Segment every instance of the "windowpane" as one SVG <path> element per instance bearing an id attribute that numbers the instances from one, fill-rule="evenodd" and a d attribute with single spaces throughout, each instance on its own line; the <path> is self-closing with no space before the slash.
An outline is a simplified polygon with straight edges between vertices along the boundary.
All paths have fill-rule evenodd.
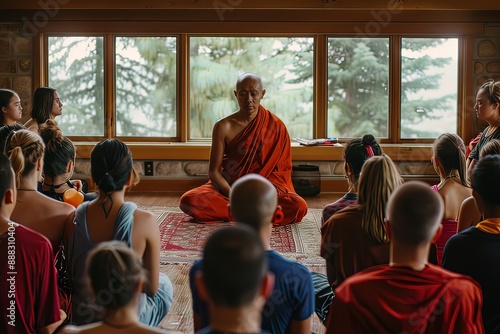
<path id="1" fill-rule="evenodd" d="M 84 37 L 48 37 L 49 85 L 57 90 L 63 104 L 63 114 L 57 118 L 58 124 L 65 135 L 84 136 L 104 136 L 104 87 L 103 64 L 103 37 L 88 36 Z"/>
<path id="2" fill-rule="evenodd" d="M 177 137 L 176 78 L 176 53 L 176 37 L 116 37 L 116 131 L 118 136 L 171 137 Z"/>
<path id="3" fill-rule="evenodd" d="M 286 125 L 291 137 L 311 138 L 313 127 L 313 64 L 314 38 L 242 37 L 190 37 L 190 139 L 207 139 L 211 137 L 213 124 L 218 120 L 238 110 L 238 105 L 233 93 L 238 76 L 247 72 L 252 72 L 261 77 L 266 94 L 260 103 L 265 107 L 282 119 Z"/>
<path id="4" fill-rule="evenodd" d="M 458 51 L 458 38 L 445 39 L 441 38 L 403 38 L 401 54 L 402 59 L 401 88 L 401 138 L 435 138 L 444 132 L 456 133 L 457 129 Z"/>
<path id="5" fill-rule="evenodd" d="M 388 96 L 389 74 L 389 38 L 328 38 L 328 119 L 327 136 L 332 137 L 359 137 L 366 133 L 370 133 L 377 137 L 388 137 Z"/>

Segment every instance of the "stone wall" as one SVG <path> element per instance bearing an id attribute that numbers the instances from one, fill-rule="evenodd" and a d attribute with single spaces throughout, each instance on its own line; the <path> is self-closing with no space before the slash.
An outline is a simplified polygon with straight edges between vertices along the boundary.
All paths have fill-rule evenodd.
<path id="1" fill-rule="evenodd" d="M 25 119 L 26 114 L 29 110 L 29 105 L 32 97 L 33 87 L 33 41 L 32 37 L 25 37 L 20 34 L 21 28 L 21 24 L 16 24 L 0 23 L 0 88 L 7 88 L 16 91 L 20 97 L 23 109 L 23 119 Z"/>
<path id="2" fill-rule="evenodd" d="M 208 178 L 208 161 L 154 161 L 154 176 L 144 176 L 144 161 L 139 160 L 134 162 L 134 166 L 141 176 L 143 178 L 180 179 L 199 178 L 197 177 Z M 402 176 L 437 176 L 430 161 L 394 161 Z M 344 176 L 344 161 L 338 161 L 325 162 L 321 161 L 294 161 L 292 165 L 314 165 L 319 166 L 319 171 L 322 178 L 339 178 Z M 88 160 L 78 158 L 75 169 L 75 174 L 85 177 L 90 176 L 90 164 Z"/>

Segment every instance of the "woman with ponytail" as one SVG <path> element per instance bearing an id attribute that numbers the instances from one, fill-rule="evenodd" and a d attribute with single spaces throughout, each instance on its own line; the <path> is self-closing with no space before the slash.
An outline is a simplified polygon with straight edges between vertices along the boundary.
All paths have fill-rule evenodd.
<path id="1" fill-rule="evenodd" d="M 354 139 L 347 143 L 343 152 L 345 177 L 347 180 L 349 186 L 348 191 L 343 197 L 336 201 L 325 206 L 322 213 L 322 223 L 326 222 L 334 213 L 346 207 L 357 203 L 357 184 L 362 167 L 366 160 L 374 156 L 380 156 L 382 151 L 374 136 L 370 134 L 366 134 L 361 138 Z"/>
<path id="2" fill-rule="evenodd" d="M 86 289 L 89 294 L 95 297 L 97 309 L 102 315 L 102 321 L 82 326 L 66 326 L 61 333 L 68 334 L 75 334 L 80 333 L 91 334 L 108 333 L 106 334 L 121 333 L 150 334 L 166 332 L 140 324 L 137 309 L 137 303 L 143 287 L 147 282 L 147 274 L 142 265 L 141 260 L 134 251 L 129 248 L 125 243 L 117 241 L 110 241 L 101 243 L 89 252 L 86 263 Z M 113 289 L 109 289 L 112 284 Z"/>
<path id="3" fill-rule="evenodd" d="M 368 159 L 363 166 L 360 175 L 358 189 L 358 203 L 342 210 L 333 215 L 321 228 L 322 239 L 321 244 L 321 256 L 325 259 L 328 279 L 333 289 L 339 285 L 348 277 L 363 269 L 379 264 L 386 264 L 389 260 L 389 236 L 386 231 L 384 222 L 386 205 L 390 195 L 403 181 L 397 168 L 389 156 L 384 154 Z"/>
<path id="4" fill-rule="evenodd" d="M 133 166 L 132 154 L 126 144 L 116 139 L 106 139 L 95 146 L 91 153 L 91 176 L 98 189 L 98 197 L 90 202 L 83 202 L 77 209 L 74 224 L 68 226 L 69 239 L 68 254 L 67 258 L 75 293 L 73 297 L 73 315 L 72 322 L 76 324 L 82 324 L 94 322 L 99 320 L 99 314 L 93 310 L 93 302 L 89 295 L 84 293 L 85 260 L 89 252 L 100 242 L 114 240 L 124 241 L 142 259 L 142 263 L 148 274 L 148 284 L 144 286 L 138 305 L 140 323 L 156 327 L 171 308 L 173 293 L 173 287 L 167 276 L 159 273 L 160 239 L 160 234 L 154 215 L 147 211 L 138 208 L 134 202 L 125 202 L 125 192 L 128 187 L 138 183 L 139 177 Z"/>
<path id="5" fill-rule="evenodd" d="M 65 225 L 72 223 L 75 209 L 71 205 L 54 200 L 37 191 L 38 185 L 42 172 L 45 146 L 39 135 L 29 130 L 11 131 L 6 140 L 4 153 L 9 157 L 16 177 L 17 191 L 17 201 L 12 216 L 13 220 L 45 236 L 51 243 L 55 260 L 62 251 L 62 246 L 65 241 L 64 236 Z M 61 307 L 66 313 L 70 312 L 69 292 L 60 284 L 60 299 Z"/>
<path id="6" fill-rule="evenodd" d="M 438 264 L 441 264 L 442 254 L 447 240 L 453 235 L 457 233 L 457 222 L 461 206 L 464 200 L 473 194 L 468 181 L 465 153 L 466 149 L 463 140 L 456 134 L 445 133 L 441 135 L 434 141 L 432 161 L 434 168 L 440 179 L 440 183 L 431 187 L 443 197 L 445 208 L 444 216 L 442 221 L 443 229 L 440 236 L 436 241 L 438 260 Z"/>

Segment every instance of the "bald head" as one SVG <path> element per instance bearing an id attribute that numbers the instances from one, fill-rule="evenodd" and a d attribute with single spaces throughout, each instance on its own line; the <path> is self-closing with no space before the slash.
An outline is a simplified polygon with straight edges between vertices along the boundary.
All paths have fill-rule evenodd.
<path id="1" fill-rule="evenodd" d="M 393 237 L 395 241 L 409 245 L 420 245 L 430 242 L 434 236 L 441 222 L 444 211 L 444 206 L 442 198 L 438 193 L 434 191 L 426 183 L 415 181 L 410 181 L 398 187 L 392 194 L 388 202 L 386 215 L 393 233 Z"/>
<path id="2" fill-rule="evenodd" d="M 239 77 L 238 78 L 236 84 L 236 91 L 240 90 L 239 89 L 239 88 L 243 82 L 250 81 L 257 83 L 261 90 L 263 88 L 261 78 L 256 75 L 252 73 L 245 73 Z"/>
<path id="3" fill-rule="evenodd" d="M 272 183 L 261 175 L 255 174 L 247 174 L 233 183 L 229 196 L 231 213 L 235 222 L 240 223 L 244 223 L 251 226 L 257 230 L 272 223 L 273 215 L 277 207 L 277 193 L 276 189 Z"/>

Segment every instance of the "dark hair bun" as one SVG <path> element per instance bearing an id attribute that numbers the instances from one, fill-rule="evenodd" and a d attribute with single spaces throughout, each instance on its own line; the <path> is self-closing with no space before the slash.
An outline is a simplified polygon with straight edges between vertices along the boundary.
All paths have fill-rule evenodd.
<path id="1" fill-rule="evenodd" d="M 101 190 L 105 193 L 111 192 L 118 189 L 117 188 L 117 187 L 112 176 L 109 174 L 105 174 L 100 181 L 98 185 Z"/>
<path id="2" fill-rule="evenodd" d="M 365 134 L 362 138 L 362 142 L 363 146 L 372 146 L 372 145 L 377 143 L 377 142 L 374 136 L 370 134 Z"/>

